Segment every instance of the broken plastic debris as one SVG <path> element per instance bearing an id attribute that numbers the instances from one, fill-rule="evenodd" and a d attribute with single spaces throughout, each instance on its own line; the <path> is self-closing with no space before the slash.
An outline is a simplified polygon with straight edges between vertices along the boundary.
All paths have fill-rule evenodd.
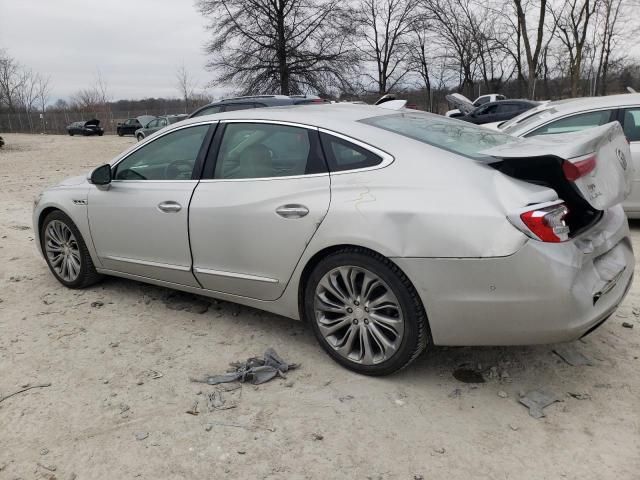
<path id="1" fill-rule="evenodd" d="M 253 357 L 248 359 L 244 362 L 235 362 L 230 365 L 234 368 L 225 374 L 215 375 L 209 375 L 202 379 L 198 379 L 192 378 L 191 381 L 214 385 L 236 381 L 251 383 L 255 385 L 265 383 L 278 376 L 284 377 L 284 373 L 299 367 L 299 364 L 290 364 L 279 357 L 273 348 L 268 348 L 265 352 L 262 358 Z"/>
<path id="2" fill-rule="evenodd" d="M 529 392 L 522 396 L 519 400 L 522 404 L 529 408 L 529 414 L 534 418 L 540 419 L 545 416 L 543 409 L 556 402 L 561 402 L 562 400 L 554 393 L 543 390 L 535 390 Z"/>
<path id="3" fill-rule="evenodd" d="M 570 365 L 575 366 L 582 366 L 587 365 L 589 366 L 593 364 L 589 359 L 579 352 L 571 345 L 565 344 L 556 346 L 552 351 Z"/>

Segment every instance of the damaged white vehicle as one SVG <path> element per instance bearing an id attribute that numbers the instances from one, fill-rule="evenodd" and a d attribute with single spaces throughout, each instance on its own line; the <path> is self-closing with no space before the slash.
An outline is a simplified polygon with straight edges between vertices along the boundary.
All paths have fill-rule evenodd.
<path id="1" fill-rule="evenodd" d="M 579 133 L 522 139 L 439 116 L 408 110 L 392 111 L 374 106 L 340 104 L 256 109 L 199 117 L 167 127 L 84 177 L 72 178 L 43 192 L 36 200 L 33 218 L 39 246 L 54 276 L 69 288 L 86 288 L 104 275 L 114 275 L 235 302 L 308 322 L 326 353 L 346 367 L 365 374 L 385 375 L 404 367 L 431 345 L 506 345 L 557 342 L 579 338 L 599 326 L 620 304 L 633 280 L 634 260 L 626 218 L 620 205 L 630 187 L 629 147 L 617 122 Z"/>

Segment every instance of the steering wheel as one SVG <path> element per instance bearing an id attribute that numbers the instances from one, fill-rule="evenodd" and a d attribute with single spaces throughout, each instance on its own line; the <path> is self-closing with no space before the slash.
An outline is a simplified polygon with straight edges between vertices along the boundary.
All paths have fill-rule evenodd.
<path id="1" fill-rule="evenodd" d="M 190 179 L 193 171 L 193 162 L 188 160 L 180 159 L 182 160 L 175 160 L 171 162 L 165 167 L 164 176 L 165 180 L 183 180 Z"/>

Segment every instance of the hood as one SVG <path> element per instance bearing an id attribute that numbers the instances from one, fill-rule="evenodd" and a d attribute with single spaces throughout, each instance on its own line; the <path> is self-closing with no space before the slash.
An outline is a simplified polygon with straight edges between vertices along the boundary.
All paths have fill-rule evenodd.
<path id="1" fill-rule="evenodd" d="M 461 94 L 457 93 L 453 93 L 446 96 L 446 100 L 455 106 L 461 112 L 468 115 L 476 108 L 473 104 L 468 98 Z"/>
<path id="2" fill-rule="evenodd" d="M 55 187 L 63 187 L 79 185 L 85 183 L 87 183 L 87 176 L 85 175 L 79 175 L 81 176 L 76 176 L 67 178 L 63 180 L 59 183 L 54 186 Z"/>
<path id="3" fill-rule="evenodd" d="M 85 122 L 85 126 L 99 126 L 100 122 L 98 119 L 92 119 Z"/>
<path id="4" fill-rule="evenodd" d="M 142 126 L 146 126 L 149 122 L 155 119 L 156 117 L 152 115 L 143 115 L 136 117 L 136 118 Z"/>

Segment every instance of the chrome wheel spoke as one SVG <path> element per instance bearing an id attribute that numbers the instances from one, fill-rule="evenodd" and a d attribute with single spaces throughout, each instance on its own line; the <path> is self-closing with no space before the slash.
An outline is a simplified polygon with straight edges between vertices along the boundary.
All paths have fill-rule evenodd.
<path id="1" fill-rule="evenodd" d="M 47 226 L 45 230 L 44 247 L 45 253 L 51 267 L 59 277 L 68 282 L 76 280 L 81 270 L 82 264 L 81 257 L 77 240 L 71 229 L 64 222 L 57 220 L 53 220 Z"/>
<path id="2" fill-rule="evenodd" d="M 387 360 L 393 356 L 400 346 L 404 333 L 404 321 L 400 304 L 396 296 L 388 285 L 374 273 L 361 267 L 351 266 L 340 266 L 326 273 L 317 285 L 314 302 L 315 318 L 321 334 L 329 345 L 344 358 L 360 364 L 371 365 Z"/>

